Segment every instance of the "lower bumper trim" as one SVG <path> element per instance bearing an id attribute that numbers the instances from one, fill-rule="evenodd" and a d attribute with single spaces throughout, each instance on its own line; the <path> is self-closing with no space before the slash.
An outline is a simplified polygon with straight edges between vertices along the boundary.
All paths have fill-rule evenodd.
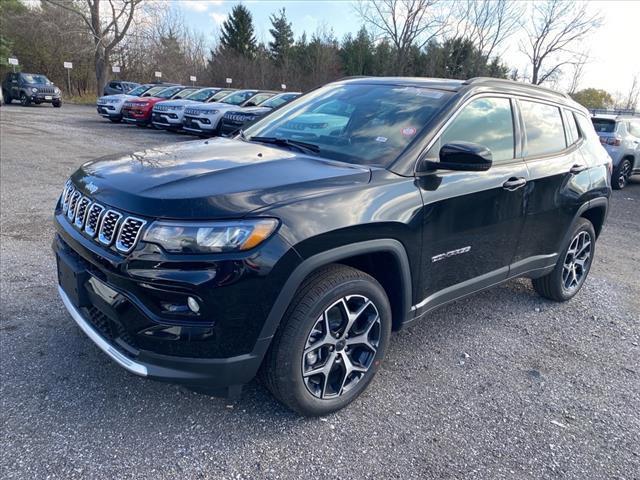
<path id="1" fill-rule="evenodd" d="M 134 374 L 146 377 L 148 373 L 147 367 L 128 358 L 117 350 L 110 344 L 87 322 L 78 309 L 74 306 L 69 298 L 62 288 L 58 285 L 58 292 L 67 310 L 74 320 L 85 334 L 105 353 L 114 361 L 122 367 Z"/>

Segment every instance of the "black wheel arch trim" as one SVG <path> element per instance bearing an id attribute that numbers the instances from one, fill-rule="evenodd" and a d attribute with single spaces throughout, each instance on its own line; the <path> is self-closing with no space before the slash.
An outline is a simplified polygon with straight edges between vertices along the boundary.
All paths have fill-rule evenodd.
<path id="1" fill-rule="evenodd" d="M 320 268 L 330 264 L 339 262 L 348 258 L 359 255 L 384 252 L 391 253 L 395 258 L 401 271 L 402 293 L 402 302 L 401 311 L 405 313 L 400 323 L 404 324 L 412 313 L 410 309 L 411 305 L 412 285 L 410 266 L 405 248 L 400 241 L 393 239 L 375 239 L 341 246 L 333 249 L 316 254 L 302 261 L 294 270 L 285 283 L 269 313 L 257 341 L 252 354 L 260 358 L 264 357 L 274 335 L 290 303 L 299 287 L 310 274 Z"/>

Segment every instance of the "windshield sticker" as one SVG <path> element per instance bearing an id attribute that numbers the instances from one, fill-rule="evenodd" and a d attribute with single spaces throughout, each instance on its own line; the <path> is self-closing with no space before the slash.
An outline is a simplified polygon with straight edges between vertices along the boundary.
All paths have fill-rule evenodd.
<path id="1" fill-rule="evenodd" d="M 412 137 L 416 132 L 416 128 L 414 127 L 404 127 L 401 132 L 404 137 Z"/>
<path id="2" fill-rule="evenodd" d="M 376 137 L 375 141 L 378 142 L 384 143 L 388 141 L 387 137 L 379 136 L 377 137 Z"/>

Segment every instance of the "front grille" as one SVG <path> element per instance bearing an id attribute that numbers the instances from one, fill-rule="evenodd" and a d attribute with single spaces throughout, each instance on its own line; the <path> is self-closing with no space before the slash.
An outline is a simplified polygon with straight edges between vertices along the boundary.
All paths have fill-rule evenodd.
<path id="1" fill-rule="evenodd" d="M 164 105 L 157 105 L 155 106 L 154 106 L 153 110 L 159 112 L 165 112 L 169 111 L 170 108 L 168 106 Z"/>
<path id="2" fill-rule="evenodd" d="M 135 247 L 143 226 L 147 223 L 143 219 L 129 217 L 124 220 L 116 241 L 116 248 L 120 251 L 126 253 L 130 252 Z"/>
<path id="3" fill-rule="evenodd" d="M 89 197 L 83 196 L 81 191 L 76 189 L 70 180 L 65 183 L 61 198 L 61 205 L 63 214 L 74 227 L 96 241 L 105 246 L 125 254 L 132 252 L 137 245 L 147 221 L 138 217 L 128 216 L 118 211 L 96 203 Z"/>
<path id="4" fill-rule="evenodd" d="M 200 115 L 200 111 L 196 109 L 189 108 L 185 108 L 184 113 L 185 115 L 198 116 Z"/>
<path id="5" fill-rule="evenodd" d="M 74 223 L 77 228 L 81 229 L 83 228 L 87 212 L 91 202 L 88 197 L 82 197 L 78 204 L 76 208 L 75 220 Z"/>
<path id="6" fill-rule="evenodd" d="M 105 209 L 104 207 L 96 203 L 94 203 L 90 208 L 88 212 L 88 216 L 85 227 L 85 232 L 92 237 L 96 236 L 101 215 Z"/>
<path id="7" fill-rule="evenodd" d="M 108 210 L 104 215 L 100 228 L 98 236 L 98 240 L 105 245 L 109 245 L 113 242 L 118 225 L 123 215 L 113 210 Z"/>

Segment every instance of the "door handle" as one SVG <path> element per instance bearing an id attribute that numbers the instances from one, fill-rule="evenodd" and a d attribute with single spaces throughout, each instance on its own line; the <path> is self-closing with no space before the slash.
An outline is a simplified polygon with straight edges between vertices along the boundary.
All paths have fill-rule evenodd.
<path id="1" fill-rule="evenodd" d="M 525 178 L 521 177 L 513 177 L 503 183 L 503 188 L 507 190 L 512 191 L 516 190 L 524 186 L 527 182 Z"/>
<path id="2" fill-rule="evenodd" d="M 572 174 L 577 174 L 587 169 L 587 166 L 585 165 L 576 164 L 571 167 L 570 172 Z"/>

